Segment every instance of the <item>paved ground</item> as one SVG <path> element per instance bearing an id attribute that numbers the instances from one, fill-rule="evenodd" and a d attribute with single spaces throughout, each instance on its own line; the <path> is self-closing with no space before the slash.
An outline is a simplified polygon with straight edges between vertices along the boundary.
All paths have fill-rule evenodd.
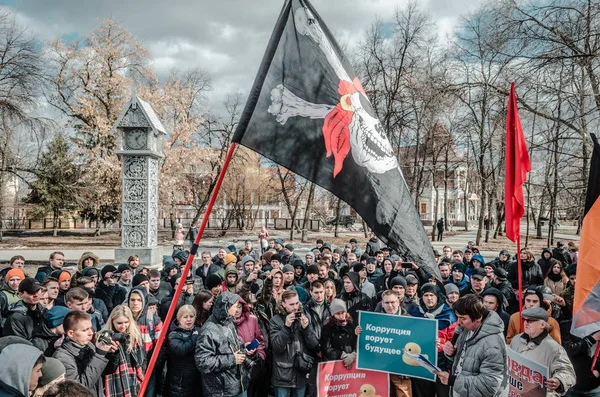
<path id="1" fill-rule="evenodd" d="M 23 255 L 27 260 L 36 261 L 46 261 L 51 252 L 58 250 L 64 252 L 66 261 L 71 262 L 76 262 L 85 251 L 89 251 L 90 249 L 59 249 L 61 247 L 40 249 L 31 249 L 29 246 L 22 249 L 0 249 L 0 261 L 4 262 L 9 260 L 13 255 Z M 216 254 L 218 248 L 226 246 L 234 242 L 238 248 L 242 248 L 246 239 L 254 240 L 257 237 L 253 234 L 245 236 L 237 236 L 233 238 L 211 238 L 203 240 L 200 245 L 202 250 L 207 249 Z M 457 231 L 458 234 L 444 238 L 442 242 L 432 242 L 433 247 L 441 252 L 444 245 L 448 245 L 455 249 L 463 249 L 469 240 L 475 240 L 477 230 L 473 229 L 467 232 L 461 231 Z M 579 240 L 579 236 L 574 235 L 575 226 L 564 226 L 555 233 L 555 238 L 560 239 Z M 114 260 L 114 249 L 102 247 L 98 249 L 91 249 L 99 257 L 101 261 L 110 261 Z M 311 238 L 309 243 L 293 242 L 297 254 L 303 257 L 306 252 L 314 247 L 314 242 L 315 238 Z M 493 260 L 497 255 L 497 251 L 482 251 L 482 254 L 486 260 Z M 162 246 L 162 255 L 170 255 L 172 252 L 172 246 Z M 343 233 L 350 239 L 354 233 Z M 526 225 L 522 223 L 522 231 L 525 230 Z M 357 232 L 355 237 L 360 237 L 361 233 Z M 543 234 L 546 235 L 546 229 Z"/>

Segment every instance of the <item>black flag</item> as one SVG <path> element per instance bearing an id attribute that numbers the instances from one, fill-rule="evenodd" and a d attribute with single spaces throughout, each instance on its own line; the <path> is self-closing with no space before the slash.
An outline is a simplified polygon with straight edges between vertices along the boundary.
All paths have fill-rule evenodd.
<path id="1" fill-rule="evenodd" d="M 383 242 L 400 253 L 408 261 L 412 261 L 439 278 L 439 272 L 434 260 L 433 251 L 399 167 L 397 158 L 362 86 L 330 32 L 307 0 L 287 0 L 274 30 L 233 141 L 251 149 L 330 191 L 355 209 Z"/>

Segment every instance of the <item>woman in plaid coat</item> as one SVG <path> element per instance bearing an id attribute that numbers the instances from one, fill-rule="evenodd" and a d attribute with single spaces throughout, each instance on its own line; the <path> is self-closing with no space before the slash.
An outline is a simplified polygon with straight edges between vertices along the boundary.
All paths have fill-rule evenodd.
<path id="1" fill-rule="evenodd" d="M 116 333 L 123 334 L 127 337 L 121 344 L 103 373 L 104 389 L 105 397 L 136 397 L 140 389 L 140 386 L 143 380 L 146 365 L 144 348 L 142 342 L 142 337 L 131 311 L 127 306 L 119 305 L 113 309 L 107 322 L 106 328 Z"/>

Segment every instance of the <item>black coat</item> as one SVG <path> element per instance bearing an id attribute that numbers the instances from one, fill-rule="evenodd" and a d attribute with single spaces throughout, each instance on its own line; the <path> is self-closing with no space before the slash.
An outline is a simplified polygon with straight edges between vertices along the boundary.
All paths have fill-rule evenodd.
<path id="1" fill-rule="evenodd" d="M 327 360 L 340 360 L 342 357 L 342 353 L 351 353 L 356 350 L 357 336 L 354 334 L 356 326 L 351 323 L 349 323 L 344 326 L 339 325 L 333 318 L 328 323 L 323 326 L 320 342 L 322 356 Z"/>
<path id="2" fill-rule="evenodd" d="M 168 359 L 167 371 L 164 396 L 196 397 L 201 396 L 200 388 L 201 390 L 200 374 L 195 365 L 194 357 L 197 339 L 200 330 L 196 327 L 191 330 L 184 330 L 183 328 L 177 327 L 169 334 L 167 343 Z"/>
<path id="3" fill-rule="evenodd" d="M 47 309 L 40 304 L 37 303 L 36 310 L 31 310 L 23 301 L 19 301 L 9 306 L 9 315 L 3 329 L 3 335 L 6 336 L 12 335 L 19 336 L 32 342 L 34 329 L 40 327 L 45 320 Z"/>
<path id="4" fill-rule="evenodd" d="M 543 285 L 544 276 L 540 267 L 537 263 L 531 262 L 521 261 L 522 271 L 523 286 L 523 290 L 530 286 L 539 286 Z M 516 260 L 512 265 L 508 275 L 508 279 L 511 283 L 518 280 L 518 263 Z"/>
<path id="5" fill-rule="evenodd" d="M 117 306 L 124 303 L 127 297 L 127 290 L 124 288 L 116 284 L 112 285 L 106 285 L 102 282 L 99 282 L 96 289 L 95 293 L 95 297 L 103 301 L 109 313 Z"/>

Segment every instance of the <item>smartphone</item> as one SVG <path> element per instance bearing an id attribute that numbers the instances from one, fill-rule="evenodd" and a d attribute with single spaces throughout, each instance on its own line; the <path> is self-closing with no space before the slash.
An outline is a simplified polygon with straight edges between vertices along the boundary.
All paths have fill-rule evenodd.
<path id="1" fill-rule="evenodd" d="M 298 319 L 300 319 L 301 318 L 303 313 L 301 312 L 296 312 L 295 314 L 295 318 Z"/>
<path id="2" fill-rule="evenodd" d="M 192 279 L 186 279 L 185 284 L 186 285 L 190 285 L 194 284 L 194 280 Z"/>
<path id="3" fill-rule="evenodd" d="M 411 262 L 401 262 L 401 264 L 402 268 L 407 269 L 412 269 L 413 265 L 413 263 Z"/>
<path id="4" fill-rule="evenodd" d="M 246 346 L 246 349 L 250 351 L 256 349 L 260 344 L 258 340 L 256 339 L 254 339 L 250 344 Z"/>

